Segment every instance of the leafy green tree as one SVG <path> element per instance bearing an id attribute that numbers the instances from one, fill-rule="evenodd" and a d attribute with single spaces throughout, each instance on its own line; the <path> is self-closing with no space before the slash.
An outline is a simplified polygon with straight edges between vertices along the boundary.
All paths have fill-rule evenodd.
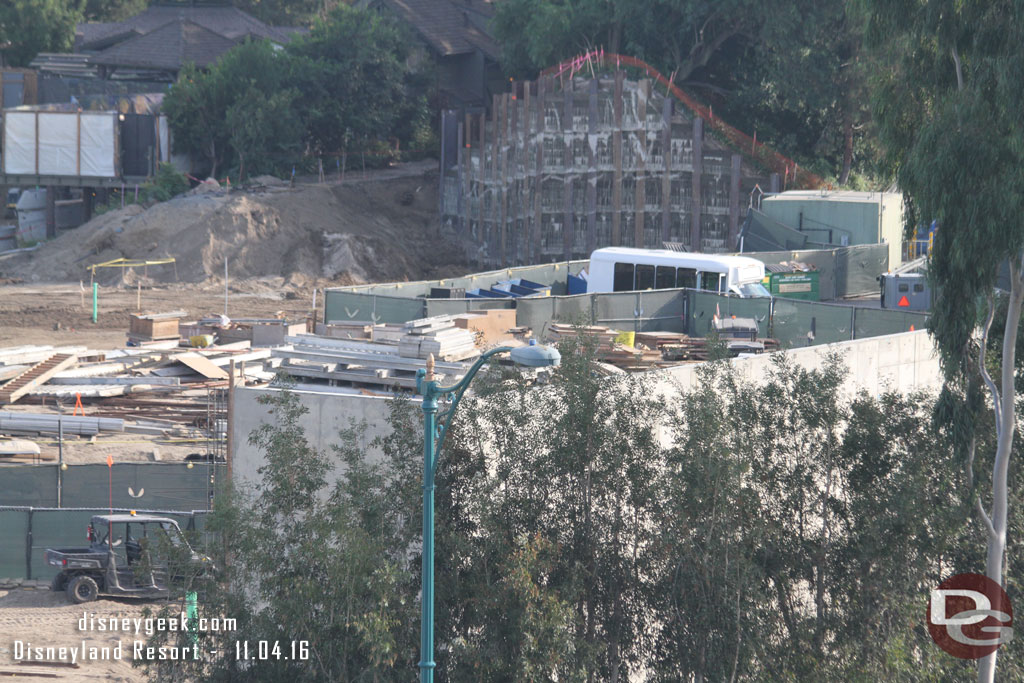
<path id="1" fill-rule="evenodd" d="M 386 138 L 399 121 L 405 90 L 405 59 L 408 54 L 408 42 L 391 19 L 377 13 L 341 5 L 330 12 L 325 20 L 317 21 L 310 34 L 291 43 L 286 49 L 291 58 L 292 81 L 301 94 L 301 107 L 299 111 L 308 144 L 316 153 L 336 153 L 346 149 L 349 140 L 354 140 L 361 150 L 369 141 Z"/>
<path id="2" fill-rule="evenodd" d="M 446 551 L 470 559 L 468 569 L 460 572 L 458 589 L 444 592 L 470 602 L 470 609 L 456 607 L 445 628 L 449 636 L 467 646 L 438 662 L 453 680 L 475 680 L 470 662 L 486 662 L 499 678 L 518 680 L 624 681 L 649 655 L 650 556 L 646 551 L 654 536 L 659 454 L 657 430 L 660 401 L 641 377 L 624 377 L 617 381 L 593 375 L 591 368 L 595 345 L 590 339 L 580 347 L 569 345 L 562 349 L 562 365 L 549 386 L 537 391 L 521 381 L 499 379 L 484 399 L 468 407 L 465 426 L 453 435 L 449 454 L 463 450 L 483 465 L 469 494 L 468 518 L 477 522 L 476 543 Z M 476 609 L 478 601 L 492 604 L 494 595 L 507 595 L 498 568 L 518 565 L 522 538 L 535 536 L 558 553 L 538 556 L 530 575 L 539 577 L 532 615 L 517 616 L 524 607 L 521 599 L 489 609 Z M 525 675 L 520 663 L 529 651 L 541 651 L 544 670 L 534 661 L 534 675 Z M 450 549 L 454 541 L 439 539 L 438 550 Z M 513 616 L 495 621 L 493 617 L 504 609 Z M 523 630 L 509 629 L 518 620 Z"/>
<path id="3" fill-rule="evenodd" d="M 3 63 L 13 66 L 27 66 L 39 52 L 68 52 L 73 44 L 76 24 L 83 19 L 83 0 L 9 0 L 0 5 L 0 47 L 0 52 L 3 56 Z"/>
<path id="4" fill-rule="evenodd" d="M 842 359 L 832 355 L 810 371 L 778 357 L 763 383 L 750 383 L 723 360 L 702 368 L 696 390 L 662 394 L 647 377 L 594 375 L 595 339 L 563 345 L 563 366 L 540 387 L 514 371 L 497 368 L 478 379 L 450 432 L 439 464 L 437 498 L 437 673 L 439 680 L 624 681 L 642 670 L 653 680 L 945 681 L 961 679 L 971 665 L 947 656 L 931 642 L 922 615 L 930 591 L 946 574 L 967 569 L 979 554 L 971 539 L 962 465 L 943 455 L 957 434 L 948 422 L 933 420 L 933 399 L 923 396 L 845 394 Z M 221 494 L 210 525 L 222 580 L 201 595 L 202 611 L 239 618 L 239 632 L 201 635 L 200 647 L 226 652 L 224 657 L 151 668 L 159 680 L 407 680 L 414 674 L 418 654 L 422 428 L 417 407 L 403 399 L 392 400 L 388 433 L 373 444 L 383 456 L 371 463 L 360 450 L 362 424 L 343 431 L 332 455 L 310 448 L 299 425 L 305 409 L 287 391 L 267 402 L 275 417 L 252 434 L 251 445 L 267 455 L 254 491 Z M 234 661 L 234 640 L 309 640 L 309 662 L 270 661 L 249 668 Z M 1009 681 L 1023 675 L 1011 642 L 1002 665 Z M 979 453 L 989 453 L 991 433 L 979 430 Z M 334 485 L 328 484 L 333 463 L 345 464 Z M 1017 510 L 1011 520 L 1014 530 L 1024 527 L 1024 514 Z M 1024 474 L 1014 473 L 1015 501 Z"/>
<path id="5" fill-rule="evenodd" d="M 413 666 L 417 609 L 406 545 L 395 546 L 396 510 L 407 513 L 414 501 L 391 496 L 393 483 L 381 464 L 368 464 L 359 447 L 361 426 L 344 431 L 332 457 L 310 446 L 298 422 L 305 412 L 295 395 L 287 392 L 266 401 L 275 419 L 253 431 L 249 444 L 266 454 L 266 463 L 259 471 L 261 479 L 253 491 L 229 490 L 220 495 L 206 531 L 215 537 L 216 565 L 222 568 L 219 582 L 201 597 L 200 614 L 229 616 L 238 620 L 237 632 L 199 632 L 198 648 L 218 653 L 195 660 L 145 663 L 155 680 L 354 681 L 406 680 Z M 269 658 L 254 663 L 236 659 L 236 641 L 268 642 Z M 164 631 L 153 635 L 154 644 L 191 645 L 186 634 Z M 333 487 L 327 482 L 335 460 L 345 464 L 345 473 Z M 292 641 L 307 641 L 294 652 L 298 659 L 292 659 Z"/>
<path id="6" fill-rule="evenodd" d="M 930 328 L 941 352 L 950 403 L 961 399 L 960 421 L 964 431 L 960 442 L 974 485 L 976 437 L 971 433 L 978 409 L 976 376 L 991 402 L 997 437 L 993 469 L 983 475 L 992 482 L 989 491 L 978 490 L 976 512 L 987 542 L 986 575 L 1002 585 L 1009 516 L 1009 472 L 1017 421 L 1015 377 L 1019 328 L 1024 293 L 1024 234 L 1019 218 L 1024 204 L 1024 193 L 1016 189 L 1024 164 L 1024 136 L 1019 117 L 1024 91 L 1019 75 L 1024 59 L 1024 14 L 1016 3 L 1001 1 L 984 3 L 930 2 L 924 8 L 912 3 L 868 1 L 869 38 L 886 67 L 877 74 L 873 102 L 883 141 L 907 201 L 908 230 L 923 221 L 937 220 L 940 226 L 930 260 L 929 273 L 941 291 L 934 304 Z M 999 381 L 992 377 L 986 362 L 1000 266 L 1009 263 L 1009 287 L 1002 333 L 1001 359 L 993 364 Z M 993 681 L 998 652 L 980 661 L 978 681 Z M 980 344 L 973 342 L 980 331 Z"/>
<path id="7" fill-rule="evenodd" d="M 270 171 L 275 160 L 294 158 L 301 145 L 301 127 L 293 110 L 298 91 L 288 87 L 288 60 L 267 41 L 247 41 L 232 49 L 206 72 L 187 64 L 165 99 L 163 106 L 174 132 L 175 144 L 179 149 L 199 154 L 207 160 L 214 176 L 223 165 L 245 160 L 250 172 Z"/>

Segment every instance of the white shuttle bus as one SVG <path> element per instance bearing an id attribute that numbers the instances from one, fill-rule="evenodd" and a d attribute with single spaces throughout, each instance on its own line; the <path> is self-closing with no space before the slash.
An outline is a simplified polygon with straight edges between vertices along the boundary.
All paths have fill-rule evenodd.
<path id="1" fill-rule="evenodd" d="M 750 257 L 682 252 L 660 249 L 642 249 L 619 247 L 606 247 L 591 253 L 587 278 L 587 292 L 612 292 L 654 289 L 688 288 L 737 295 L 744 298 L 769 297 L 770 293 L 762 283 L 766 271 L 762 262 Z"/>

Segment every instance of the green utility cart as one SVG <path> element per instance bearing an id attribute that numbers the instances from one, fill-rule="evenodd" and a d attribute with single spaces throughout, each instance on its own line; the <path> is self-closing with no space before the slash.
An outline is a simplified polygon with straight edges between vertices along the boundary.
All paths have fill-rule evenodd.
<path id="1" fill-rule="evenodd" d="M 773 296 L 803 300 L 820 301 L 819 286 L 819 271 L 797 271 L 785 266 L 779 266 L 767 265 L 763 284 Z"/>

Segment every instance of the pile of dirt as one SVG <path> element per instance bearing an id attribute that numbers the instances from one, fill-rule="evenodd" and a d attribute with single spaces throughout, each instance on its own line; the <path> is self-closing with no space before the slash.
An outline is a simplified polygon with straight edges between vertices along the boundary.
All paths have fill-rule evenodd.
<path id="1" fill-rule="evenodd" d="M 403 177 L 298 187 L 260 185 L 253 191 L 227 191 L 221 188 L 179 196 L 146 209 L 134 205 L 102 215 L 27 254 L 0 262 L 0 277 L 20 278 L 28 282 L 75 282 L 89 279 L 88 266 L 121 258 L 147 260 L 175 257 L 176 263 L 123 273 L 118 269 L 97 269 L 96 279 L 105 286 L 132 282 L 143 276 L 154 282 L 202 282 L 222 280 L 226 258 L 230 280 L 281 276 L 287 285 L 305 286 L 313 282 L 343 284 L 422 279 L 460 274 L 468 268 L 460 246 L 439 237 L 437 174 L 418 172 Z"/>

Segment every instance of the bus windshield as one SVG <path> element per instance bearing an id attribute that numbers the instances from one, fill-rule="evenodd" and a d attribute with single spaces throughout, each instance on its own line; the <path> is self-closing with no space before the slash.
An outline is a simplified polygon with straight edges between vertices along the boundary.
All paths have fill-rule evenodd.
<path id="1" fill-rule="evenodd" d="M 759 282 L 749 282 L 737 286 L 737 289 L 742 297 L 749 298 L 766 297 L 770 297 L 771 295 L 768 289 L 764 287 L 764 285 Z"/>

